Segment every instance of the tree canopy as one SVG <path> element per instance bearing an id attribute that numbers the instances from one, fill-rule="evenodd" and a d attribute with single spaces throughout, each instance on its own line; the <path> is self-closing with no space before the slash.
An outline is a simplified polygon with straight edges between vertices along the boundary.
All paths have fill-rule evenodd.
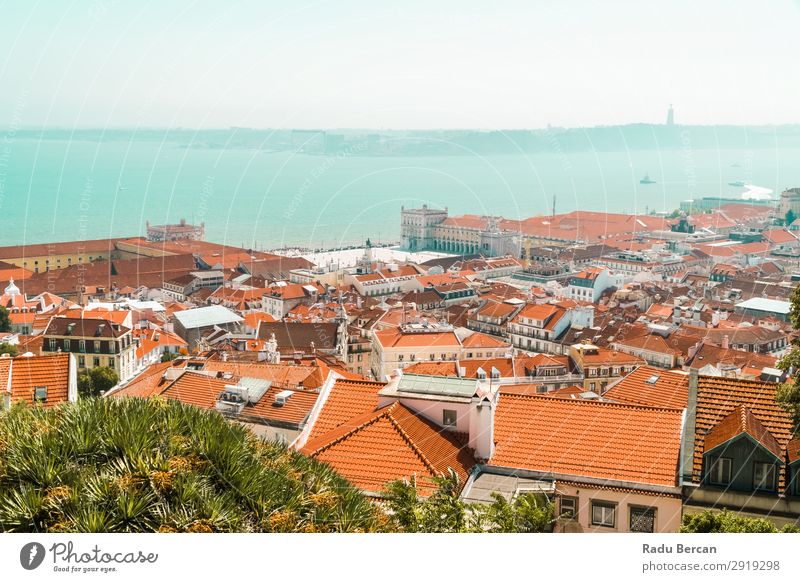
<path id="1" fill-rule="evenodd" d="M 8 310 L 4 307 L 0 306 L 0 332 L 11 332 L 11 325 L 10 316 Z"/>
<path id="2" fill-rule="evenodd" d="M 0 343 L 0 355 L 4 354 L 8 354 L 12 357 L 18 356 L 18 349 L 16 345 L 5 343 Z"/>
<path id="3" fill-rule="evenodd" d="M 793 383 L 785 383 L 777 388 L 776 397 L 777 402 L 792 416 L 796 431 L 800 429 L 800 347 L 796 339 L 791 348 L 781 359 L 778 363 L 778 367 L 789 372 L 793 377 Z M 800 330 L 800 286 L 796 286 L 790 297 L 790 309 L 789 318 L 794 328 Z"/>
<path id="4" fill-rule="evenodd" d="M 520 494 L 510 501 L 498 493 L 493 494 L 494 501 L 490 504 L 465 503 L 459 496 L 461 485 L 458 475 L 452 469 L 447 476 L 435 478 L 436 491 L 425 499 L 419 498 L 418 485 L 415 479 L 394 481 L 387 486 L 386 495 L 389 512 L 397 531 L 435 533 L 486 532 L 531 533 L 552 531 L 555 523 L 555 512 L 553 504 L 543 495 L 528 493 Z"/>
<path id="5" fill-rule="evenodd" d="M 99 396 L 111 389 L 118 383 L 119 379 L 117 373 L 111 368 L 104 366 L 99 366 L 90 369 L 84 370 L 78 375 L 78 392 L 81 397 L 92 397 Z"/>

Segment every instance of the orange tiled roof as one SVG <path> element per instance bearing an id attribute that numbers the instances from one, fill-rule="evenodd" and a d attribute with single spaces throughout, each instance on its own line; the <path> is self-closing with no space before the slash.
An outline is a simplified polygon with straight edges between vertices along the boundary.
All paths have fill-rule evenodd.
<path id="1" fill-rule="evenodd" d="M 705 437 L 705 453 L 737 437 L 745 434 L 751 437 L 780 460 L 782 460 L 782 453 L 780 445 L 775 438 L 753 414 L 747 407 L 739 405 L 713 428 Z"/>
<path id="2" fill-rule="evenodd" d="M 276 321 L 274 317 L 268 313 L 264 312 L 255 311 L 255 312 L 246 313 L 243 317 L 244 317 L 244 322 L 246 327 L 254 329 L 258 328 L 258 323 L 261 321 L 273 322 Z"/>
<path id="3" fill-rule="evenodd" d="M 449 468 L 453 468 L 465 484 L 469 469 L 475 464 L 473 456 L 468 449 L 462 446 L 454 435 L 445 431 L 430 421 L 415 413 L 398 401 L 378 410 L 365 413 L 349 420 L 331 431 L 306 444 L 302 452 L 332 466 L 360 489 L 371 492 L 381 492 L 390 481 L 415 476 L 421 495 L 428 495 L 436 489 L 432 477 L 445 475 Z"/>
<path id="4" fill-rule="evenodd" d="M 480 332 L 474 332 L 462 340 L 462 346 L 466 348 L 495 348 L 510 347 L 510 344 L 502 340 Z"/>
<path id="5" fill-rule="evenodd" d="M 181 401 L 181 402 L 202 408 L 215 408 L 217 398 L 231 381 L 218 378 L 193 371 L 187 370 L 176 380 L 164 389 L 161 393 L 164 397 Z"/>
<path id="6" fill-rule="evenodd" d="M 677 355 L 681 355 L 680 351 L 673 348 L 668 344 L 662 336 L 655 334 L 646 334 L 641 336 L 616 340 L 614 343 L 646 351 L 656 352 Z"/>
<path id="7" fill-rule="evenodd" d="M 476 311 L 476 315 L 487 317 L 501 318 L 509 316 L 516 310 L 518 306 L 510 303 L 494 301 L 495 300 L 488 300 L 485 304 Z"/>
<path id="8" fill-rule="evenodd" d="M 664 486 L 676 486 L 679 460 L 682 414 L 681 410 L 543 396 L 523 396 L 501 392 L 495 418 L 495 432 L 496 448 L 489 465 Z"/>
<path id="9" fill-rule="evenodd" d="M 686 408 L 688 400 L 688 379 L 687 375 L 648 366 L 640 366 L 616 383 L 604 393 L 604 397 L 612 400 L 641 405 L 680 408 Z"/>
<path id="10" fill-rule="evenodd" d="M 316 439 L 357 416 L 376 409 L 378 404 L 378 391 L 384 387 L 386 383 L 380 382 L 353 380 L 344 380 L 340 379 L 335 382 L 313 426 L 307 443 Z"/>
<path id="11" fill-rule="evenodd" d="M 782 229 L 765 230 L 762 234 L 770 243 L 779 244 L 797 242 L 797 237 L 789 231 Z"/>
<path id="12" fill-rule="evenodd" d="M 253 405 L 246 406 L 242 413 L 242 417 L 254 417 L 280 423 L 286 423 L 299 426 L 305 422 L 319 396 L 317 392 L 298 390 L 291 390 L 292 394 L 282 406 L 275 406 L 275 396 L 279 393 L 284 391 L 284 387 L 276 386 L 271 386 L 261 399 Z"/>
<path id="13" fill-rule="evenodd" d="M 33 405 L 36 386 L 47 386 L 47 400 L 41 404 L 45 407 L 51 407 L 68 401 L 70 366 L 70 354 L 63 353 L 46 356 L 20 356 L 13 358 L 0 358 L 0 385 L 3 389 L 10 388 L 11 402 L 25 402 Z"/>
<path id="14" fill-rule="evenodd" d="M 789 416 L 774 399 L 778 384 L 722 377 L 699 376 L 698 380 L 694 453 L 693 480 L 699 482 L 702 475 L 703 454 L 706 449 L 705 438 L 710 431 L 739 407 L 746 407 L 765 429 L 770 432 L 781 447 L 785 447 L 791 437 L 792 424 Z M 780 471 L 781 487 L 785 477 L 783 466 Z"/>
<path id="15" fill-rule="evenodd" d="M 376 338 L 384 347 L 422 347 L 433 346 L 438 347 L 445 346 L 456 347 L 460 346 L 459 340 L 453 331 L 425 333 L 404 333 L 396 328 L 391 328 L 374 333 Z"/>
<path id="16" fill-rule="evenodd" d="M 584 366 L 589 365 L 603 365 L 612 366 L 618 364 L 644 364 L 644 360 L 636 356 L 630 355 L 623 352 L 616 351 L 603 348 L 598 348 L 597 353 L 593 354 L 582 353 L 581 358 Z"/>
<path id="17" fill-rule="evenodd" d="M 433 376 L 440 376 L 451 377 L 458 376 L 457 366 L 458 362 L 451 360 L 449 361 L 421 361 L 404 368 L 404 373 L 411 374 Z"/>
<path id="18" fill-rule="evenodd" d="M 118 397 L 150 397 L 158 394 L 163 390 L 165 383 L 163 379 L 163 375 L 166 370 L 173 366 L 173 362 L 160 362 L 151 365 L 140 374 L 123 387 L 110 393 L 109 396 Z"/>
<path id="19" fill-rule="evenodd" d="M 534 319 L 544 321 L 549 317 L 563 310 L 562 308 L 553 304 L 527 304 L 515 318 L 523 318 Z"/>
<path id="20" fill-rule="evenodd" d="M 251 377 L 270 381 L 274 384 L 286 387 L 293 387 L 301 385 L 306 389 L 315 389 L 320 387 L 327 378 L 327 370 L 318 366 L 296 365 L 288 362 L 276 364 L 235 362 L 224 362 L 212 360 L 205 363 L 202 370 L 206 371 L 228 373 L 237 377 Z"/>
<path id="21" fill-rule="evenodd" d="M 800 435 L 792 439 L 787 445 L 787 451 L 788 461 L 790 465 L 800 460 Z"/>

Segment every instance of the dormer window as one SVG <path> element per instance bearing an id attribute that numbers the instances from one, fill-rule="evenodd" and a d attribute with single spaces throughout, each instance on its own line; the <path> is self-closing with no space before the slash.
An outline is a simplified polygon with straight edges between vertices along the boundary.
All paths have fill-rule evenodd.
<path id="1" fill-rule="evenodd" d="M 34 390 L 33 400 L 36 403 L 46 402 L 47 398 L 47 386 L 36 386 Z"/>
<path id="2" fill-rule="evenodd" d="M 753 481 L 755 490 L 768 491 L 775 491 L 776 474 L 775 465 L 771 463 L 755 462 L 754 465 L 754 472 Z"/>
<path id="3" fill-rule="evenodd" d="M 709 480 L 711 484 L 718 485 L 726 485 L 730 484 L 731 474 L 731 458 L 719 457 L 713 460 L 709 470 Z"/>

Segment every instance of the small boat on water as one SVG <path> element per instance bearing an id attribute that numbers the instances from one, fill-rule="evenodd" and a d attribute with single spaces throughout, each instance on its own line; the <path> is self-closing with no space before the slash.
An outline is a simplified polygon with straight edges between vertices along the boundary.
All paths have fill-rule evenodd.
<path id="1" fill-rule="evenodd" d="M 729 182 L 728 185 L 734 187 L 745 187 L 746 185 L 744 181 L 735 181 L 733 182 Z"/>
<path id="2" fill-rule="evenodd" d="M 654 184 L 657 182 L 656 181 L 651 179 L 648 173 L 647 175 L 646 173 L 645 177 L 640 180 L 640 184 Z"/>

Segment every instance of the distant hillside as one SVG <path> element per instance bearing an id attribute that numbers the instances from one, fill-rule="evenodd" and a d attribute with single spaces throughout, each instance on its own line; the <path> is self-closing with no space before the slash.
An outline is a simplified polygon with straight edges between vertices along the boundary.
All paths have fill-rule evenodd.
<path id="1" fill-rule="evenodd" d="M 800 125 L 758 126 L 742 126 L 720 125 L 698 126 L 632 124 L 628 125 L 582 128 L 552 128 L 531 130 L 397 130 L 339 129 L 325 131 L 326 139 L 317 140 L 312 148 L 294 136 L 292 130 L 239 128 L 204 130 L 180 129 L 72 129 L 21 130 L 15 133 L 17 139 L 70 140 L 104 142 L 127 141 L 164 141 L 184 147 L 217 149 L 230 148 L 262 149 L 276 151 L 295 151 L 304 143 L 304 152 L 315 154 L 331 154 L 346 152 L 350 155 L 396 155 L 400 156 L 494 154 L 527 152 L 614 151 L 664 149 L 744 149 L 800 147 Z"/>

